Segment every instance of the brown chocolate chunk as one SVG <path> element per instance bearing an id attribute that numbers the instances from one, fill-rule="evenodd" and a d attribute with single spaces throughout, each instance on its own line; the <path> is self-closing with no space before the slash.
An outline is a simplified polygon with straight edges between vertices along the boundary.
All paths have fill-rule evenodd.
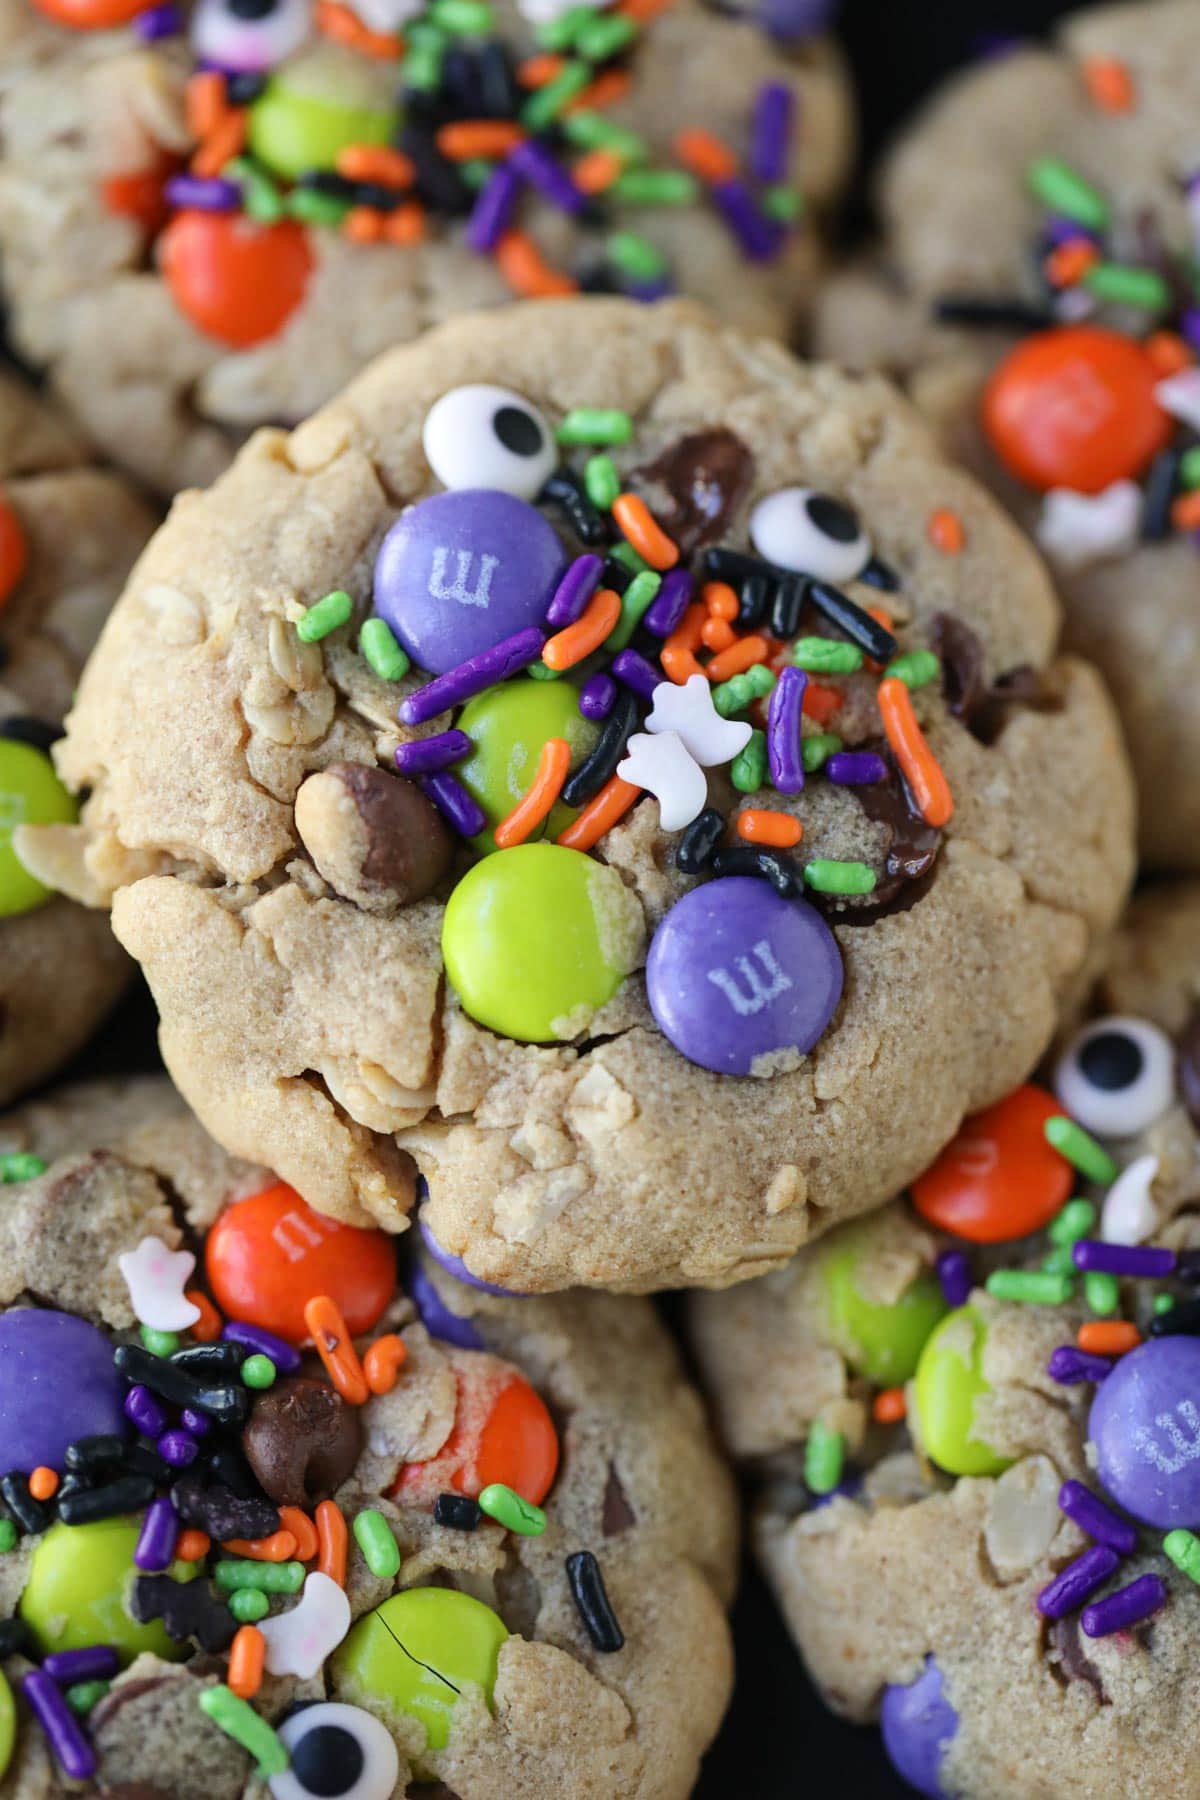
<path id="1" fill-rule="evenodd" d="M 931 620 L 930 645 L 941 661 L 944 698 L 951 714 L 969 724 L 987 696 L 987 687 L 984 675 L 984 653 L 982 644 L 976 632 L 956 615 L 940 611 Z"/>
<path id="2" fill-rule="evenodd" d="M 319 873 L 335 892 L 367 911 L 387 914 L 428 895 L 447 875 L 453 854 L 453 839 L 436 809 L 415 785 L 378 767 L 340 761 L 306 779 L 295 797 L 295 826 Z"/>
<path id="3" fill-rule="evenodd" d="M 1053 1621 L 1049 1628 L 1049 1640 L 1058 1654 L 1058 1668 L 1066 1679 L 1086 1682 L 1094 1691 L 1101 1706 L 1111 1704 L 1111 1698 L 1106 1691 L 1101 1673 L 1086 1654 L 1081 1640 L 1078 1619 L 1072 1615 Z"/>
<path id="4" fill-rule="evenodd" d="M 637 472 L 641 481 L 655 484 L 667 492 L 668 504 L 657 509 L 664 527 L 685 555 L 723 535 L 729 520 L 748 492 L 754 469 L 753 456 L 745 444 L 728 428 L 720 427 L 685 436 L 653 462 Z"/>
<path id="5" fill-rule="evenodd" d="M 266 1493 L 278 1504 L 308 1506 L 328 1497 L 352 1475 L 362 1449 L 363 1433 L 359 1410 L 346 1404 L 331 1386 L 299 1375 L 282 1381 L 259 1396 L 242 1434 L 243 1454 Z"/>
<path id="6" fill-rule="evenodd" d="M 859 898 L 814 893 L 808 897 L 835 923 L 856 926 L 865 926 L 893 913 L 908 910 L 926 893 L 943 839 L 940 830 L 925 823 L 915 808 L 885 745 L 874 741 L 866 747 L 876 751 L 889 766 L 888 780 L 858 787 L 854 790 L 867 818 L 886 827 L 889 835 L 882 868 L 872 893 Z"/>
<path id="7" fill-rule="evenodd" d="M 615 1465 L 610 1462 L 608 1466 L 607 1478 L 603 1497 L 601 1523 L 603 1536 L 609 1537 L 621 1534 L 635 1525 L 637 1518 Z"/>

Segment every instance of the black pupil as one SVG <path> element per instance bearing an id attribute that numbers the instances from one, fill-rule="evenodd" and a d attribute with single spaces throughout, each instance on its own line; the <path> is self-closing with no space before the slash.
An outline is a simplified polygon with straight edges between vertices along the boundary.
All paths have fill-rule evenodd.
<path id="1" fill-rule="evenodd" d="M 534 456 L 540 453 L 543 443 L 543 434 L 537 421 L 528 412 L 513 406 L 503 406 L 496 411 L 493 420 L 493 428 L 498 439 L 504 447 L 514 454 L 524 456 Z"/>
<path id="2" fill-rule="evenodd" d="M 291 1768 L 294 1775 L 307 1792 L 315 1796 L 334 1797 L 348 1793 L 362 1776 L 365 1760 L 361 1745 L 351 1732 L 338 1725 L 317 1725 L 301 1738 L 292 1751 Z"/>
<path id="3" fill-rule="evenodd" d="M 1107 1091 L 1116 1091 L 1130 1087 L 1142 1073 L 1145 1058 L 1141 1049 L 1134 1039 L 1124 1033 L 1110 1031 L 1098 1033 L 1086 1041 L 1078 1053 L 1079 1068 L 1095 1088 Z"/>
<path id="4" fill-rule="evenodd" d="M 810 520 L 818 530 L 837 542 L 852 542 L 859 536 L 859 524 L 856 514 L 841 502 L 826 494 L 817 493 L 809 496 L 806 505 Z"/>
<path id="5" fill-rule="evenodd" d="M 276 8 L 278 0 L 227 0 L 228 10 L 235 17 L 249 21 L 255 21 L 263 19 L 270 15 Z"/>

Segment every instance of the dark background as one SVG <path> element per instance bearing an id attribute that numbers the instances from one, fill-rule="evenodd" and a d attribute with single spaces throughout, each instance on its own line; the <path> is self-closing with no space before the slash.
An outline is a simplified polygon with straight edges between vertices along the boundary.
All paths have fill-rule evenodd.
<path id="1" fill-rule="evenodd" d="M 738 1665 L 738 1689 L 720 1735 L 706 1759 L 695 1800 L 795 1800 L 807 1787 L 824 1786 L 836 1770 L 839 1789 L 874 1800 L 900 1800 L 911 1793 L 890 1772 L 876 1732 L 843 1724 L 823 1709 L 805 1674 L 763 1583 L 747 1560 L 734 1620 Z M 860 238 L 870 226 L 869 182 L 872 166 L 891 135 L 925 95 L 951 70 L 1014 39 L 1044 34 L 1056 18 L 1071 9 L 1063 0 L 842 0 L 839 33 L 852 67 L 859 108 L 861 138 L 859 167 L 845 226 L 849 238 Z M 153 1008 L 144 989 L 137 988 L 67 1076 L 157 1068 Z M 677 1319 L 679 1305 L 668 1303 L 668 1312 Z"/>

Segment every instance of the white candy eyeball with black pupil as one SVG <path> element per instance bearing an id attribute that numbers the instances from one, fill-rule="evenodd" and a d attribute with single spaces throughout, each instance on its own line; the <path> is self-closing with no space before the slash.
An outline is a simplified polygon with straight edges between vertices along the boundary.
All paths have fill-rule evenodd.
<path id="1" fill-rule="evenodd" d="M 229 72 L 259 73 L 275 67 L 306 41 L 312 28 L 312 0 L 199 0 L 191 21 L 191 43 L 197 56 Z"/>
<path id="2" fill-rule="evenodd" d="M 431 469 L 448 489 L 497 489 L 524 500 L 534 499 L 560 461 L 552 432 L 541 412 L 520 395 L 503 387 L 481 384 L 452 389 L 435 403 L 424 420 L 423 447 Z"/>
<path id="3" fill-rule="evenodd" d="M 270 1777 L 269 1786 L 274 1800 L 390 1800 L 399 1777 L 399 1757 L 391 1736 L 378 1720 L 363 1709 L 343 1703 L 325 1702 L 302 1708 L 279 1726 L 279 1735 L 291 1759 L 287 1772 Z"/>
<path id="4" fill-rule="evenodd" d="M 1098 1137 L 1127 1138 L 1144 1131 L 1168 1110 L 1175 1097 L 1175 1051 L 1170 1039 L 1158 1027 L 1138 1018 L 1112 1015 L 1093 1021 L 1075 1036 L 1056 1067 L 1054 1089 L 1064 1108 L 1081 1126 Z"/>
<path id="5" fill-rule="evenodd" d="M 749 523 L 750 540 L 758 554 L 776 566 L 836 583 L 854 579 L 870 559 L 873 550 L 856 511 L 841 501 L 820 491 L 801 487 L 784 488 L 762 499 L 754 508 Z"/>

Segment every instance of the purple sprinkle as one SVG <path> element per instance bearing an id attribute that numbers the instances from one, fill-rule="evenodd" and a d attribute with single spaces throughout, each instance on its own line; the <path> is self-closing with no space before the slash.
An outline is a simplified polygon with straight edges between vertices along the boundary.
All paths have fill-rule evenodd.
<path id="1" fill-rule="evenodd" d="M 152 7 L 138 14 L 133 21 L 134 31 L 145 42 L 152 42 L 181 33 L 184 25 L 179 10 L 169 2 Z"/>
<path id="2" fill-rule="evenodd" d="M 956 1308 L 966 1303 L 973 1288 L 973 1277 L 967 1256 L 962 1250 L 953 1249 L 941 1252 L 936 1259 L 936 1270 L 943 1294 L 949 1306 Z"/>
<path id="3" fill-rule="evenodd" d="M 164 1496 L 152 1501 L 146 1510 L 133 1558 L 136 1567 L 147 1572 L 162 1572 L 169 1568 L 174 1555 L 179 1529 L 179 1518 L 170 1499 Z"/>
<path id="4" fill-rule="evenodd" d="M 653 635 L 664 639 L 677 629 L 692 597 L 693 581 L 690 573 L 681 569 L 673 569 L 664 576 L 659 591 L 643 619 L 643 624 Z"/>
<path id="5" fill-rule="evenodd" d="M 585 681 L 579 692 L 578 703 L 580 713 L 587 718 L 598 721 L 607 717 L 616 699 L 617 686 L 610 676 L 601 671 L 597 671 Z"/>
<path id="6" fill-rule="evenodd" d="M 1063 215 L 1050 215 L 1045 221 L 1042 227 L 1042 232 L 1047 248 L 1054 248 L 1066 242 L 1078 241 L 1082 237 L 1098 245 L 1101 240 L 1101 233 L 1084 226 L 1081 222 Z"/>
<path id="7" fill-rule="evenodd" d="M 1085 1352 L 1070 1344 L 1064 1344 L 1055 1349 L 1047 1362 L 1046 1369 L 1051 1378 L 1062 1385 L 1076 1385 L 1087 1382 L 1100 1383 L 1109 1374 L 1113 1365 L 1111 1359 Z"/>
<path id="8" fill-rule="evenodd" d="M 1121 1518 L 1102 1500 L 1078 1480 L 1070 1479 L 1061 1486 L 1058 1498 L 1059 1507 L 1087 1536 L 1123 1555 L 1131 1554 L 1137 1545 L 1137 1530 L 1130 1522 Z"/>
<path id="9" fill-rule="evenodd" d="M 418 725 L 461 703 L 495 683 L 502 681 L 527 667 L 539 657 L 547 636 L 539 627 L 529 626 L 432 680 L 425 686 L 407 697 L 399 708 L 399 720 L 406 725 Z"/>
<path id="10" fill-rule="evenodd" d="M 464 837 L 479 835 L 486 827 L 486 818 L 482 809 L 473 797 L 454 776 L 446 770 L 419 777 L 419 785 L 454 830 Z"/>
<path id="11" fill-rule="evenodd" d="M 841 751 L 830 755 L 825 761 L 822 771 L 832 783 L 849 786 L 871 785 L 887 780 L 889 768 L 880 756 L 872 752 Z"/>
<path id="12" fill-rule="evenodd" d="M 1084 1609 L 1081 1618 L 1081 1626 L 1086 1635 L 1093 1638 L 1105 1636 L 1138 1623 L 1162 1608 L 1167 1598 L 1167 1590 L 1162 1578 L 1155 1574 L 1146 1574 L 1098 1602 Z"/>
<path id="13" fill-rule="evenodd" d="M 639 282 L 631 282 L 622 290 L 627 297 L 644 304 L 653 304 L 672 295 L 677 291 L 674 283 L 668 276 L 664 275 L 655 279 Z"/>
<path id="14" fill-rule="evenodd" d="M 43 1671 L 58 1685 L 67 1686 L 80 1682 L 95 1680 L 109 1680 L 119 1672 L 120 1662 L 117 1651 L 111 1646 L 99 1644 L 84 1648 L 53 1653 L 46 1656 L 42 1664 Z"/>
<path id="15" fill-rule="evenodd" d="M 1200 349 L 1200 307 L 1187 307 L 1182 312 L 1180 319 L 1180 328 L 1183 335 L 1193 348 Z"/>
<path id="16" fill-rule="evenodd" d="M 228 212 L 237 210 L 241 202 L 241 190 L 237 183 L 216 177 L 206 178 L 181 174 L 169 178 L 164 190 L 166 200 L 174 207 L 195 209 L 213 212 Z"/>
<path id="17" fill-rule="evenodd" d="M 74 1780 L 87 1781 L 94 1775 L 97 1765 L 95 1754 L 54 1681 L 40 1669 L 34 1669 L 22 1678 L 22 1693 L 44 1731 L 52 1752 L 66 1774 Z"/>
<path id="18" fill-rule="evenodd" d="M 547 625 L 557 630 L 569 626 L 579 618 L 599 585 L 603 569 L 603 559 L 593 554 L 587 553 L 579 556 L 568 566 L 551 599 L 545 616 Z"/>
<path id="19" fill-rule="evenodd" d="M 627 648 L 621 651 L 614 659 L 611 665 L 611 674 L 646 701 L 652 701 L 655 688 L 662 684 L 664 677 L 646 658 L 636 651 Z"/>
<path id="20" fill-rule="evenodd" d="M 751 170 L 756 179 L 764 183 L 777 183 L 787 179 L 788 153 L 794 102 L 792 90 L 782 83 L 772 82 L 763 85 L 756 96 L 753 115 L 750 158 Z"/>
<path id="21" fill-rule="evenodd" d="M 767 720 L 767 743 L 769 770 L 772 783 L 780 793 L 794 794 L 804 788 L 804 771 L 801 750 L 801 726 L 803 699 L 807 685 L 807 674 L 794 667 L 785 667 L 770 695 Z"/>
<path id="22" fill-rule="evenodd" d="M 166 1463 L 175 1468 L 183 1468 L 189 1466 L 199 1454 L 199 1445 L 191 1433 L 177 1429 L 171 1429 L 158 1438 L 156 1448 L 158 1453 Z"/>
<path id="23" fill-rule="evenodd" d="M 281 1374 L 293 1374 L 300 1368 L 302 1360 L 301 1352 L 297 1348 L 271 1333 L 254 1325 L 237 1321 L 228 1321 L 221 1330 L 221 1340 L 237 1343 L 245 1347 L 253 1354 L 261 1354 L 269 1358 Z"/>
<path id="24" fill-rule="evenodd" d="M 1130 1246 L 1096 1240 L 1082 1239 L 1074 1244 L 1072 1252 L 1075 1266 L 1083 1272 L 1102 1272 L 1129 1277 L 1163 1278 L 1174 1272 L 1176 1261 L 1175 1253 L 1171 1249 L 1148 1246 Z"/>
<path id="25" fill-rule="evenodd" d="M 509 166 L 502 164 L 496 167 L 479 193 L 467 224 L 465 236 L 470 248 L 482 255 L 492 252 L 508 228 L 521 191 L 521 181 Z"/>
<path id="26" fill-rule="evenodd" d="M 167 1421 L 164 1409 L 144 1385 L 134 1385 L 124 1399 L 124 1412 L 142 1435 L 156 1439 L 164 1431 Z"/>
<path id="27" fill-rule="evenodd" d="M 535 138 L 528 138 L 514 147 L 507 159 L 509 169 L 536 189 L 553 205 L 570 214 L 578 214 L 586 208 L 586 198 L 546 146 Z"/>
<path id="28" fill-rule="evenodd" d="M 1093 1545 L 1072 1562 L 1035 1597 L 1038 1610 L 1045 1618 L 1058 1619 L 1077 1609 L 1087 1597 L 1112 1576 L 1119 1565 L 1120 1558 L 1113 1549 L 1104 1545 Z"/>
<path id="29" fill-rule="evenodd" d="M 777 255 L 784 239 L 784 231 L 763 214 L 749 191 L 739 179 L 731 178 L 714 183 L 709 190 L 714 201 L 747 258 L 753 262 L 768 262 Z"/>
<path id="30" fill-rule="evenodd" d="M 205 1437 L 212 1428 L 212 1422 L 207 1416 L 190 1408 L 184 1408 L 181 1414 L 181 1422 L 185 1430 L 197 1439 Z"/>
<path id="31" fill-rule="evenodd" d="M 401 744 L 394 753 L 395 766 L 400 774 L 410 777 L 433 773 L 446 768 L 469 755 L 473 747 L 472 740 L 462 731 L 455 728 L 421 739 Z"/>
<path id="32" fill-rule="evenodd" d="M 816 1511 L 832 1503 L 838 1497 L 854 1498 L 862 1489 L 865 1480 L 860 1472 L 852 1469 L 846 1471 L 838 1485 L 825 1494 L 810 1496 L 808 1511 Z"/>

